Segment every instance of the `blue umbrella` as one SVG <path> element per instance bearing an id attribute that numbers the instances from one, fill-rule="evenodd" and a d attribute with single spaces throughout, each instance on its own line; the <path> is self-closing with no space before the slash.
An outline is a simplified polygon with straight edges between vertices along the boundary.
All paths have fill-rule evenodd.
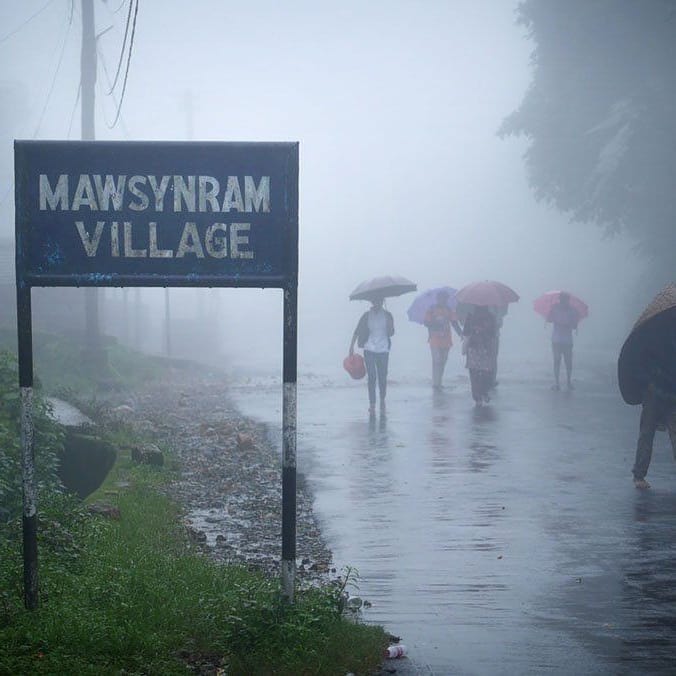
<path id="1" fill-rule="evenodd" d="M 423 324 L 428 310 L 437 303 L 437 297 L 440 292 L 445 292 L 448 294 L 447 305 L 450 310 L 454 310 L 457 304 L 455 297 L 456 289 L 448 286 L 444 286 L 428 290 L 417 296 L 407 311 L 407 315 L 410 321 Z"/>

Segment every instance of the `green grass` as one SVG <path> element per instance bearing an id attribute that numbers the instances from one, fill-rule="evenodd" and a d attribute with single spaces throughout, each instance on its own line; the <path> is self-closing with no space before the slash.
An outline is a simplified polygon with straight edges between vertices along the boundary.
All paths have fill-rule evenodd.
<path id="1" fill-rule="evenodd" d="M 192 549 L 181 524 L 178 508 L 162 491 L 171 471 L 133 466 L 124 452 L 108 484 L 91 498 L 112 500 L 120 508 L 121 520 L 89 516 L 77 502 L 53 494 L 40 509 L 40 562 L 41 606 L 33 613 L 22 609 L 20 527 L 16 521 L 0 533 L 0 674 L 191 674 L 186 662 L 208 664 L 214 674 L 220 665 L 228 675 L 275 674 L 370 674 L 379 664 L 386 637 L 382 628 L 351 623 L 339 615 L 337 587 L 300 591 L 291 607 L 281 600 L 279 582 L 239 567 L 217 565 Z M 123 479 L 131 485 L 114 493 L 110 482 Z"/>
<path id="2" fill-rule="evenodd" d="M 82 503 L 53 491 L 43 490 L 38 498 L 40 607 L 32 612 L 24 609 L 20 518 L 0 525 L 0 674 L 100 675 L 226 673 L 231 676 L 371 674 L 379 666 L 387 638 L 381 627 L 356 624 L 342 617 L 339 610 L 341 589 L 333 583 L 320 589 L 298 590 L 293 606 L 282 602 L 279 581 L 239 567 L 218 565 L 193 549 L 182 524 L 179 509 L 166 494 L 166 487 L 178 468 L 170 449 L 165 449 L 165 465 L 161 470 L 131 463 L 128 447 L 139 441 L 124 424 L 107 428 L 106 437 L 120 449 L 115 466 L 101 488 L 87 500 L 111 502 L 121 510 L 119 521 L 90 515 Z M 60 336 L 38 335 L 34 339 L 36 372 L 47 394 L 61 394 L 94 415 L 103 405 L 93 372 L 83 367 L 81 347 Z M 170 362 L 136 353 L 110 340 L 107 346 L 110 382 L 128 392 L 157 377 Z M 9 381 L 0 387 L 0 398 L 13 396 L 15 379 L 8 365 Z M 0 345 L 11 343 L 11 338 L 0 331 Z M 195 368 L 173 360 L 170 366 Z M 17 436 L 8 422 L 6 433 Z"/>
<path id="3" fill-rule="evenodd" d="M 87 357 L 87 351 L 80 339 L 68 338 L 57 334 L 37 333 L 33 335 L 33 357 L 35 378 L 48 395 L 62 394 L 64 390 L 76 392 L 81 400 L 118 390 L 133 391 L 144 384 L 158 379 L 167 367 L 196 369 L 199 365 L 181 360 L 143 354 L 121 344 L 114 337 L 102 336 L 102 351 L 105 357 L 103 366 L 93 364 Z M 16 353 L 16 331 L 0 327 L 0 347 Z"/>

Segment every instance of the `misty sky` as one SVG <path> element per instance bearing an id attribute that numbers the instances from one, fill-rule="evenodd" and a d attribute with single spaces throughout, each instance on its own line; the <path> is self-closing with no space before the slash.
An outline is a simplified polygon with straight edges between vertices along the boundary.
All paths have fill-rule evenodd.
<path id="1" fill-rule="evenodd" d="M 224 3 L 219 0 L 183 2 L 140 0 L 132 61 L 120 126 L 109 130 L 116 106 L 108 92 L 104 65 L 112 78 L 122 42 L 128 2 L 95 0 L 98 32 L 113 27 L 101 36 L 97 102 L 97 139 L 260 141 L 300 141 L 300 369 L 339 369 L 358 317 L 368 304 L 347 301 L 350 292 L 362 279 L 383 274 L 401 274 L 415 281 L 420 289 L 446 284 L 457 287 L 480 278 L 501 279 L 521 294 L 521 302 L 511 308 L 503 332 L 507 352 L 536 347 L 546 356 L 548 335 L 530 306 L 537 294 L 564 287 L 588 300 L 592 314 L 579 332 L 579 349 L 607 350 L 612 360 L 632 321 L 623 304 L 640 272 L 629 241 L 604 241 L 598 227 L 567 224 L 567 217 L 536 203 L 529 189 L 521 157 L 527 144 L 524 139 L 500 140 L 495 133 L 503 117 L 517 107 L 530 81 L 529 56 L 532 46 L 515 20 L 516 1 L 480 0 L 349 2 Z M 40 15 L 0 43 L 0 85 L 12 95 L 1 102 L 2 159 L 0 163 L 1 235 L 13 233 L 12 138 L 77 139 L 80 135 L 78 93 L 81 28 L 80 1 L 75 1 L 71 24 L 71 0 L 54 0 Z M 281 338 L 281 294 L 275 291 L 225 290 L 203 302 L 214 305 L 229 359 L 255 355 L 261 364 L 278 364 Z M 408 323 L 404 315 L 413 295 L 388 301 L 397 325 L 393 356 L 399 351 L 398 369 L 409 373 L 429 361 L 423 328 Z M 0 40 L 46 4 L 43 0 L 26 0 L 20 3 L 0 2 Z M 189 292 L 175 292 L 175 317 L 190 317 L 196 307 Z M 451 369 L 462 371 L 458 354 Z M 158 289 L 145 297 L 160 299 Z"/>

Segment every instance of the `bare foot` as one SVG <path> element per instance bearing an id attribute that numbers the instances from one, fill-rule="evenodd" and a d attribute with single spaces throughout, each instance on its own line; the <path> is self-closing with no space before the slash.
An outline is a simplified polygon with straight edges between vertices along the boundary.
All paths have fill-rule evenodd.
<path id="1" fill-rule="evenodd" d="M 645 490 L 650 488 L 650 484 L 644 479 L 634 479 L 634 484 L 637 489 Z"/>

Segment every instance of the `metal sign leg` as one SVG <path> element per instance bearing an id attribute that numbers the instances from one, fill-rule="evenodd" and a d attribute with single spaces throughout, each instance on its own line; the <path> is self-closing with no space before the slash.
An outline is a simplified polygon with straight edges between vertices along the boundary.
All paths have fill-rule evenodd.
<path id="1" fill-rule="evenodd" d="M 31 287 L 17 287 L 18 364 L 19 368 L 19 381 L 21 400 L 21 428 L 23 512 L 24 597 L 26 609 L 36 609 L 38 605 L 38 563 L 37 540 L 37 487 L 35 477 L 33 408 L 33 368 L 31 306 Z"/>
<path id="2" fill-rule="evenodd" d="M 283 379 L 283 410 L 282 485 L 282 560 L 281 571 L 282 595 L 287 602 L 293 603 L 294 597 L 296 562 L 296 440 L 297 418 L 297 287 L 284 289 L 284 330 Z"/>

